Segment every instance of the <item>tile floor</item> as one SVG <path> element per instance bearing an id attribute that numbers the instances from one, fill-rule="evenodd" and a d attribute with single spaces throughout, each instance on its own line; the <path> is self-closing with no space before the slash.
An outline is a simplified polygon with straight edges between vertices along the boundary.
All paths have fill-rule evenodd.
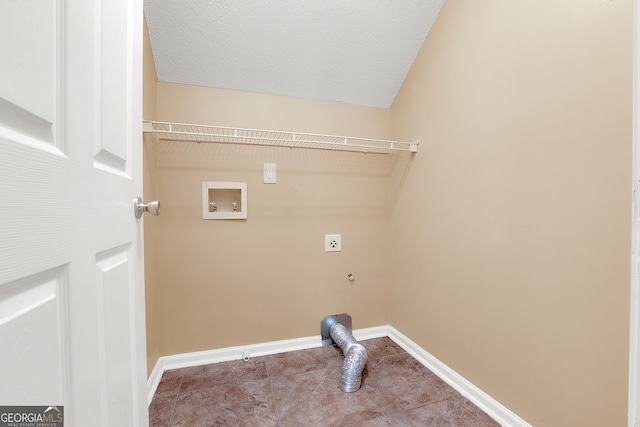
<path id="1" fill-rule="evenodd" d="M 150 427 L 270 426 L 286 427 L 313 426 L 386 426 L 438 426 L 491 427 L 500 425 L 459 394 L 388 338 L 384 337 L 361 341 L 368 353 L 368 360 L 363 373 L 362 387 L 357 392 L 344 393 L 338 387 L 343 359 L 341 348 L 334 346 L 317 348 L 252 358 L 249 362 L 233 361 L 165 371 L 149 409 Z"/>

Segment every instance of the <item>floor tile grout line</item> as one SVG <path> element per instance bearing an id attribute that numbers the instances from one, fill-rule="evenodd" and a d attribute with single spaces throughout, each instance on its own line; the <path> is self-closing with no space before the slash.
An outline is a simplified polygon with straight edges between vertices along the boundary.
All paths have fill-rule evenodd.
<path id="1" fill-rule="evenodd" d="M 266 355 L 264 360 L 265 364 L 265 369 L 269 386 L 269 389 L 274 409 L 274 415 L 276 419 L 276 423 L 278 427 L 280 427 L 281 423 L 280 422 L 279 409 L 275 394 L 273 391 L 272 383 L 271 378 L 272 380 L 271 375 L 269 371 L 269 365 L 267 362 Z"/>
<path id="2" fill-rule="evenodd" d="M 180 390 L 182 386 L 183 379 L 183 375 L 180 380 L 180 384 L 177 390 L 175 397 L 173 401 L 173 405 L 170 413 L 168 427 L 172 427 L 173 421 L 173 417 L 177 403 L 180 394 Z"/>
<path id="3" fill-rule="evenodd" d="M 449 397 L 440 399 L 435 401 L 429 402 L 413 407 L 409 408 L 401 412 L 410 412 L 433 405 L 435 405 L 449 400 L 453 397 Z"/>

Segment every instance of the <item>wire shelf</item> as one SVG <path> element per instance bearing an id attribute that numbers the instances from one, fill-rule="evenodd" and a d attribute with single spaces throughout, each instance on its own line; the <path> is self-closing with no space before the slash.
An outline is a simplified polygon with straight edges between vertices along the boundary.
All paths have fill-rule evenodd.
<path id="1" fill-rule="evenodd" d="M 286 147 L 346 151 L 380 154 L 390 154 L 394 152 L 417 152 L 419 142 L 395 141 L 354 137 L 267 130 L 203 125 L 148 121 L 143 121 L 143 132 L 150 132 L 158 135 L 159 140 L 181 141 L 203 143 L 229 143 L 249 145 L 262 145 Z"/>

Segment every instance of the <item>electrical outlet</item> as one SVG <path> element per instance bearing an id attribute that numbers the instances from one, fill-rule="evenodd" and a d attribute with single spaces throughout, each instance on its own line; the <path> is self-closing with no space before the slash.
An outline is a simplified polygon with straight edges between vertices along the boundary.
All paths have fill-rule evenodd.
<path id="1" fill-rule="evenodd" d="M 274 163 L 264 163 L 264 183 L 276 183 L 276 164 Z"/>
<path id="2" fill-rule="evenodd" d="M 340 252 L 341 250 L 341 235 L 339 234 L 328 234 L 330 235 L 325 235 L 325 252 Z"/>

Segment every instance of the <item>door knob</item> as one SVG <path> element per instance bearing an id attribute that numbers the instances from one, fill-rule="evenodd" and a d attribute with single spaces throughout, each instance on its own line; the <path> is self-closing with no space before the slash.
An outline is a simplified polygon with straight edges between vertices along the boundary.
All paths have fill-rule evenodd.
<path id="1" fill-rule="evenodd" d="M 137 219 L 141 218 L 143 213 L 147 212 L 153 215 L 158 215 L 160 212 L 160 201 L 154 201 L 147 203 L 149 204 L 144 204 L 141 197 L 137 197 L 134 201 L 134 212 Z"/>

